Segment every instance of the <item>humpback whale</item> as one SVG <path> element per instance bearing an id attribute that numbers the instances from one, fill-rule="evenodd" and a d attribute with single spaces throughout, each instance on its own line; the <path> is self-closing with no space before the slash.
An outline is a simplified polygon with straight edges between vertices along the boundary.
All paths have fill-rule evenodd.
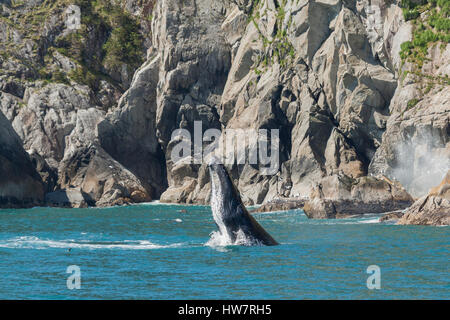
<path id="1" fill-rule="evenodd" d="M 248 212 L 243 204 L 238 191 L 234 185 L 227 171 L 223 165 L 212 162 L 208 164 L 211 182 L 211 206 L 214 220 L 222 236 L 226 236 L 235 245 L 237 239 L 245 238 L 244 244 L 249 245 L 279 245 Z"/>

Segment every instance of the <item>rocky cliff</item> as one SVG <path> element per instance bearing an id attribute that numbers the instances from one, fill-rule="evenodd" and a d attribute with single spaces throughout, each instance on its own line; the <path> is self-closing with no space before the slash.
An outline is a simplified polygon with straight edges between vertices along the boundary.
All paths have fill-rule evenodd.
<path id="1" fill-rule="evenodd" d="M 434 225 L 450 225 L 450 170 L 446 175 L 441 184 L 435 187 L 425 196 L 419 199 L 409 208 L 405 212 L 398 222 L 398 224 Z"/>
<path id="2" fill-rule="evenodd" d="M 357 179 L 350 179 L 345 176 L 331 176 L 321 180 L 319 184 L 315 185 L 310 195 L 310 199 L 306 202 L 303 209 L 308 218 L 325 219 L 345 217 L 367 213 L 382 213 L 400 209 L 404 209 L 410 206 L 414 202 L 412 198 L 399 183 L 385 178 L 365 177 L 361 177 Z"/>
<path id="3" fill-rule="evenodd" d="M 0 108 L 9 120 L 23 143 L 24 148 L 40 158 L 38 170 L 44 170 L 41 175 L 57 177 L 52 183 L 47 185 L 47 192 L 75 189 L 84 194 L 90 204 L 107 205 L 147 201 L 159 197 L 166 184 L 164 166 L 160 158 L 159 144 L 150 138 L 155 136 L 153 124 L 154 114 L 151 93 L 131 89 L 124 94 L 132 83 L 133 74 L 139 66 L 142 70 L 136 74 L 134 83 L 145 81 L 144 87 L 151 86 L 154 76 L 145 71 L 146 46 L 150 44 L 148 15 L 151 10 L 151 2 L 144 3 L 138 8 L 127 2 L 123 7 L 116 3 L 108 1 L 45 1 L 37 0 L 24 2 L 2 1 L 0 27 L 2 39 L 0 65 L 2 72 L 0 80 Z M 126 106 L 129 101 L 135 102 L 136 96 L 146 104 Z M 75 20 L 75 27 L 68 23 L 70 16 Z"/>
<path id="4" fill-rule="evenodd" d="M 318 184 L 337 179 L 356 180 L 368 176 L 383 176 L 400 181 L 413 196 L 421 196 L 440 181 L 450 167 L 449 6 L 447 1 L 317 0 L 141 0 L 113 1 L 57 0 L 9 1 L 0 1 L 0 107 L 28 151 L 40 160 L 37 169 L 45 181 L 47 192 L 77 189 L 94 205 L 108 205 L 159 199 L 169 202 L 204 203 L 208 201 L 210 188 L 205 164 L 173 161 L 171 154 L 179 139 L 171 134 L 177 129 L 186 129 L 194 135 L 194 121 L 201 121 L 203 133 L 209 129 L 280 129 L 280 168 L 275 175 L 262 175 L 258 165 L 229 165 L 230 170 L 246 204 L 257 204 L 275 199 L 308 197 Z M 80 8 L 80 25 L 67 23 L 77 14 L 70 5 Z"/>
<path id="5" fill-rule="evenodd" d="M 0 208 L 11 207 L 17 207 L 17 208 L 41 205 L 44 199 L 44 187 L 41 178 L 36 171 L 29 156 L 24 150 L 21 142 L 19 138 L 4 115 L 0 111 L 0 204 Z"/>

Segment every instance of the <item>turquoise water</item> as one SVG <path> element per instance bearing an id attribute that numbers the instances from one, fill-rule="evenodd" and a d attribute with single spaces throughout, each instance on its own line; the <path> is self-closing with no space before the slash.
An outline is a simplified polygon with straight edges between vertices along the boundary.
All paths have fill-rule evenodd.
<path id="1" fill-rule="evenodd" d="M 216 230 L 209 208 L 200 206 L 173 206 L 157 204 L 99 209 L 69 209 L 37 208 L 26 210 L 0 210 L 0 299 L 377 299 L 450 298 L 449 257 L 450 227 L 400 226 L 377 223 L 377 216 L 354 219 L 320 221 L 307 219 L 301 210 L 274 213 L 256 214 L 256 218 L 281 245 L 272 247 L 212 247 L 206 245 L 212 231 Z M 378 265 L 381 270 L 381 290 L 369 290 L 366 285 L 368 265 Z M 78 265 L 81 272 L 81 289 L 68 290 L 66 281 L 70 275 L 66 271 L 69 265 Z"/>

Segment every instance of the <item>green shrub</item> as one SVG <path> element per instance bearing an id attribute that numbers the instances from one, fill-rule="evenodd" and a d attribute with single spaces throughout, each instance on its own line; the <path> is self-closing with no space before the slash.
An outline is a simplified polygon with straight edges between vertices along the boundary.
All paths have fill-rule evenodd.
<path id="1" fill-rule="evenodd" d="M 406 21 L 412 20 L 418 18 L 420 14 L 416 9 L 410 9 L 404 8 L 403 10 L 403 14 Z"/>
<path id="2" fill-rule="evenodd" d="M 431 1 L 423 0 L 402 0 L 400 4 L 403 8 L 413 9 L 417 7 L 418 6 L 426 4 Z"/>
<path id="3" fill-rule="evenodd" d="M 54 71 L 51 75 L 51 79 L 53 82 L 57 82 L 62 83 L 69 84 L 69 81 L 64 73 L 58 70 L 56 71 Z"/>
<path id="4" fill-rule="evenodd" d="M 98 86 L 98 78 L 91 72 L 85 68 L 81 67 L 79 67 L 69 73 L 68 76 L 69 78 L 78 83 L 87 85 L 95 90 Z"/>
<path id="5" fill-rule="evenodd" d="M 42 68 L 38 70 L 38 74 L 40 79 L 46 80 L 50 80 L 52 76 L 53 75 L 44 68 Z"/>
<path id="6" fill-rule="evenodd" d="M 85 51 L 85 39 L 81 33 L 71 33 L 56 40 L 56 50 L 60 53 L 75 60 L 76 61 L 82 63 L 85 59 L 84 55 Z"/>
<path id="7" fill-rule="evenodd" d="M 434 28 L 438 31 L 446 31 L 450 30 L 450 20 L 442 11 L 438 12 L 434 9 L 428 20 L 429 25 Z"/>
<path id="8" fill-rule="evenodd" d="M 400 56 L 402 60 L 404 60 L 411 54 L 412 50 L 414 47 L 411 41 L 407 41 L 403 43 L 402 42 L 401 47 Z"/>
<path id="9" fill-rule="evenodd" d="M 414 99 L 409 100 L 407 104 L 407 109 L 410 109 L 416 106 L 420 101 L 420 100 L 416 98 L 412 98 Z"/>
<path id="10" fill-rule="evenodd" d="M 112 15 L 113 24 L 115 25 L 112 30 L 110 37 L 104 45 L 103 48 L 105 52 L 104 64 L 117 67 L 124 63 L 129 65 L 134 68 L 138 67 L 143 62 L 142 59 L 143 39 L 140 33 L 138 32 L 139 28 L 138 24 L 129 14 L 116 10 Z"/>
<path id="11" fill-rule="evenodd" d="M 415 32 L 414 34 L 413 45 L 417 47 L 426 47 L 428 43 L 438 41 L 439 39 L 439 35 L 438 35 L 431 30 L 425 30 L 427 31 L 423 31 Z"/>
<path id="12" fill-rule="evenodd" d="M 413 0 L 405 1 L 400 1 L 406 19 L 410 20 L 414 19 L 415 28 L 412 41 L 408 41 L 402 44 L 400 54 L 402 61 L 408 60 L 416 65 L 416 72 L 420 72 L 428 53 L 428 48 L 437 42 L 450 43 L 450 20 L 448 16 L 450 5 L 450 0 Z M 420 12 L 428 12 L 424 17 L 420 17 Z"/>

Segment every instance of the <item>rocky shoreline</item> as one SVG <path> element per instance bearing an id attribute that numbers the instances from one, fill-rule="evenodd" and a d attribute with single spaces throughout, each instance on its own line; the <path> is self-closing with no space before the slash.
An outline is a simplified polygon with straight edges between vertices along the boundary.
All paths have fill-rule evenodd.
<path id="1" fill-rule="evenodd" d="M 412 225 L 410 224 L 419 225 L 450 225 L 450 171 L 449 171 L 439 186 L 432 189 L 430 191 L 427 195 L 417 200 L 412 206 L 408 208 L 398 222 L 398 224 L 405 225 Z"/>
<path id="2" fill-rule="evenodd" d="M 305 203 L 304 210 L 306 215 L 310 218 L 334 218 L 338 215 L 343 216 L 358 214 L 373 213 L 383 213 L 409 207 L 414 201 L 404 188 L 397 182 L 392 181 L 384 177 L 361 177 L 356 179 L 352 179 L 347 176 L 332 176 L 324 179 L 315 186 L 310 196 L 310 200 Z"/>
<path id="3" fill-rule="evenodd" d="M 433 21 L 449 21 L 446 4 L 429 1 L 409 1 L 406 8 L 402 1 L 360 0 L 356 1 L 276 0 L 129 0 L 125 1 L 99 0 L 95 2 L 73 0 L 84 12 L 78 29 L 68 26 L 67 0 L 11 2 L 7 0 L 0 4 L 0 207 L 59 206 L 63 207 L 112 206 L 160 200 L 167 203 L 208 204 L 211 188 L 205 163 L 173 162 L 171 154 L 179 138 L 171 136 L 176 129 L 185 129 L 193 136 L 195 121 L 202 122 L 202 133 L 209 129 L 278 129 L 280 136 L 278 173 L 265 176 L 257 165 L 230 165 L 228 169 L 245 205 L 261 205 L 258 212 L 302 208 L 310 218 L 337 218 L 357 214 L 406 210 L 399 223 L 446 224 L 448 198 L 445 190 L 428 194 L 450 168 L 450 43 Z M 247 146 L 240 143 L 235 146 L 238 151 Z"/>
<path id="4" fill-rule="evenodd" d="M 404 215 L 405 211 L 406 210 L 396 210 L 398 211 L 394 211 L 383 214 L 384 215 L 379 218 L 379 222 L 396 222 Z"/>
<path id="5" fill-rule="evenodd" d="M 427 195 L 415 201 L 398 182 L 394 182 L 384 177 L 367 179 L 361 181 L 353 182 L 349 190 L 349 185 L 345 186 L 340 178 L 338 182 L 324 181 L 329 184 L 317 184 L 315 190 L 309 199 L 277 199 L 263 205 L 252 211 L 254 213 L 303 209 L 307 217 L 311 219 L 338 219 L 377 213 L 384 214 L 379 218 L 379 222 L 392 222 L 402 225 L 432 225 L 437 226 L 450 225 L 450 170 L 439 186 L 432 188 Z M 344 187 L 344 190 L 335 190 L 331 194 L 327 191 L 329 187 L 335 188 L 337 186 Z M 355 192 L 360 188 L 366 189 L 365 193 Z M 382 200 L 383 197 L 388 197 L 388 200 Z M 375 191 L 378 196 L 373 196 Z M 366 184 L 370 185 L 368 190 Z"/>
<path id="6" fill-rule="evenodd" d="M 285 211 L 298 209 L 302 209 L 304 205 L 307 200 L 306 199 L 290 198 L 287 198 L 283 199 L 275 199 L 266 203 L 263 204 L 257 208 L 249 211 L 252 213 L 273 212 L 276 211 Z"/>

